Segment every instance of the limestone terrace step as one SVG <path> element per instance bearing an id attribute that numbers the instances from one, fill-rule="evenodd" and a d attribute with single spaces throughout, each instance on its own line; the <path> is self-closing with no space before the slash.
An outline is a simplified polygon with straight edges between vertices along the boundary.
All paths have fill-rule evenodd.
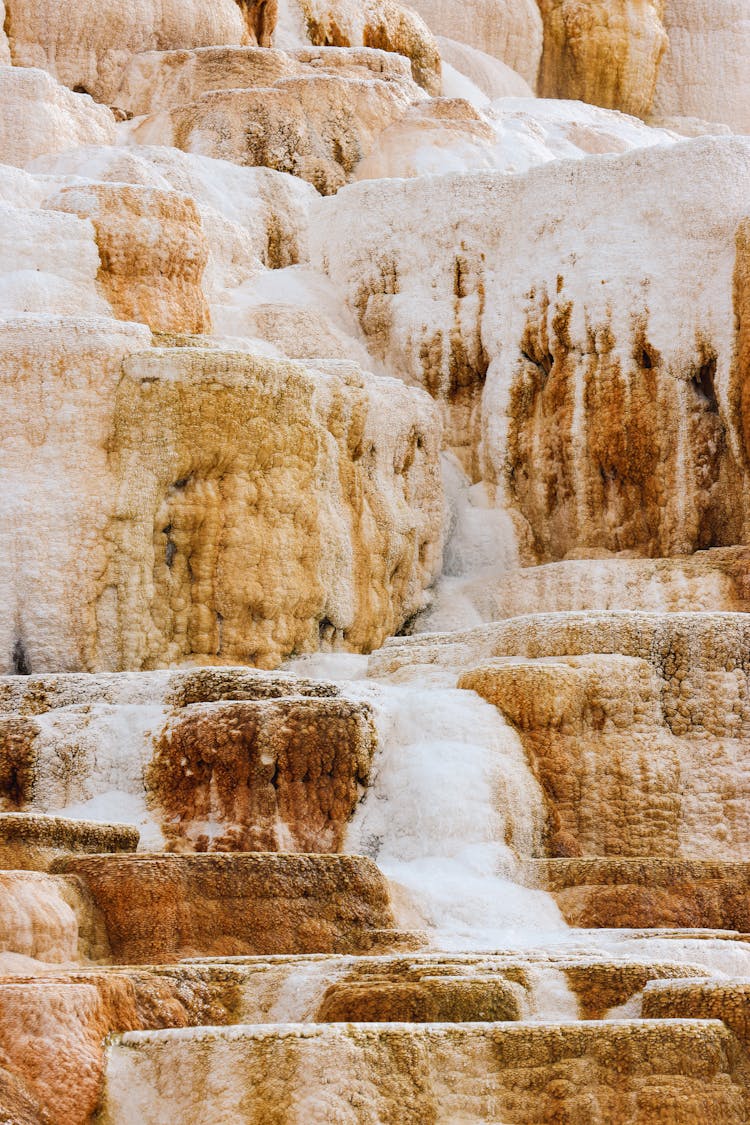
<path id="1" fill-rule="evenodd" d="M 95 822 L 31 813 L 0 813 L 0 870 L 30 870 L 47 871 L 55 858 L 66 853 L 127 853 L 136 851 L 139 840 L 139 830 L 131 825 Z"/>
<path id="2" fill-rule="evenodd" d="M 175 961 L 188 956 L 291 953 L 371 952 L 380 941 L 387 948 L 395 930 L 387 881 L 373 862 L 362 856 L 290 853 L 219 853 L 185 855 L 142 853 L 127 855 L 62 856 L 52 864 L 52 872 L 79 878 L 106 926 L 113 961 L 125 964 Z"/>
<path id="3" fill-rule="evenodd" d="M 202 1125 L 209 1120 L 235 1125 L 264 1120 L 272 1104 L 275 1125 L 304 1121 L 341 1121 L 369 1125 L 391 1120 L 403 1125 L 462 1123 L 466 1125 L 493 1125 L 549 1121 L 606 1121 L 624 1125 L 648 1122 L 742 1125 L 747 1121 L 749 1069 L 746 1054 L 732 1033 L 720 1021 L 639 1021 L 563 1024 L 373 1024 L 258 1026 L 127 1033 L 109 1048 L 102 1118 L 110 1125 L 164 1125 L 164 1106 L 179 1125 Z"/>

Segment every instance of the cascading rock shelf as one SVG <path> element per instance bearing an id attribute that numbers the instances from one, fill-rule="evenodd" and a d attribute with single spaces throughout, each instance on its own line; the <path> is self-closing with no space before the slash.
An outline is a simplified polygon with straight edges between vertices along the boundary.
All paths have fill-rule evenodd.
<path id="1" fill-rule="evenodd" d="M 0 1123 L 15 1125 L 742 1125 L 750 1120 L 750 37 L 750 0 L 138 0 L 126 13 L 116 0 L 0 0 Z"/>

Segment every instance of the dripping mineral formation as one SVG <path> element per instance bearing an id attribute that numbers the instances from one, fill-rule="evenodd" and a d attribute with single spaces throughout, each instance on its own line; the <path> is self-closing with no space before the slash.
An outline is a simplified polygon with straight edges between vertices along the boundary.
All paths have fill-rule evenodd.
<path id="1" fill-rule="evenodd" d="M 750 0 L 137 0 L 125 10 L 117 0 L 0 0 L 0 1120 L 18 1125 L 745 1125 L 750 1115 Z"/>

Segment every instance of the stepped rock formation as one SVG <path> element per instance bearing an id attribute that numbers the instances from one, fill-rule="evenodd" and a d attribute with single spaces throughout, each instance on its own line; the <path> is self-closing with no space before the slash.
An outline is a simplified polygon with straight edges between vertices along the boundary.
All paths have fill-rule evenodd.
<path id="1" fill-rule="evenodd" d="M 0 0 L 0 1122 L 9 1125 L 382 1125 L 538 1125 L 739 1125 L 750 1118 L 750 195 L 750 106 L 746 62 L 750 0 L 413 0 L 139 0 L 135 7 Z"/>

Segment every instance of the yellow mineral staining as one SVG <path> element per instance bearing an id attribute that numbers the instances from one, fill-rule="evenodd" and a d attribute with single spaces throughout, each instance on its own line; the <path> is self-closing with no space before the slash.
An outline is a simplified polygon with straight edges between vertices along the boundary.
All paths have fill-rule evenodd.
<path id="1" fill-rule="evenodd" d="M 367 0 L 362 4 L 347 0 L 301 0 L 300 4 L 311 43 L 318 46 L 354 47 L 363 46 L 398 53 L 409 58 L 414 80 L 432 95 L 440 92 L 440 55 L 436 42 L 422 19 L 408 6 L 403 6 L 395 0 Z"/>
<path id="2" fill-rule="evenodd" d="M 125 1106 L 147 1125 L 155 1125 L 166 1098 L 184 1125 L 201 1125 L 208 1113 L 233 1125 L 265 1115 L 269 1105 L 278 1106 L 278 1073 L 286 1075 L 285 1095 L 313 1118 L 370 1122 L 397 1118 L 406 1125 L 464 1120 L 474 1125 L 494 1119 L 519 1124 L 530 1121 L 567 1121 L 582 1125 L 596 1117 L 626 1125 L 657 1121 L 672 1125 L 713 1118 L 729 1125 L 741 1125 L 746 1119 L 747 1062 L 737 1038 L 717 1021 L 684 1021 L 666 1024 L 660 1021 L 626 1021 L 606 1025 L 566 1024 L 553 1027 L 505 1024 L 484 1025 L 296 1027 L 271 1032 L 255 1028 L 174 1033 L 134 1033 L 112 1048 L 103 1120 L 121 1122 Z M 351 1104 L 353 1086 L 359 1090 L 356 1109 Z M 214 1081 L 219 1058 L 223 1082 Z"/>
<path id="3" fill-rule="evenodd" d="M 429 399 L 394 382 L 367 383 L 349 366 L 328 374 L 253 356 L 192 348 L 146 352 L 121 366 L 114 346 L 92 326 L 73 332 L 52 361 L 48 352 L 40 367 L 28 362 L 28 352 L 15 350 L 6 370 L 32 400 L 51 381 L 46 408 L 30 420 L 18 418 L 19 438 L 45 450 L 40 466 L 57 457 L 56 483 L 69 482 L 62 508 L 48 492 L 58 526 L 56 551 L 75 562 L 60 569 L 67 590 L 36 636 L 26 610 L 19 640 L 13 614 L 8 619 L 7 660 L 22 649 L 33 670 L 155 667 L 186 659 L 273 667 L 292 652 L 316 650 L 321 643 L 357 651 L 374 647 L 423 606 L 423 593 L 438 569 L 442 510 L 437 462 L 439 433 Z M 96 394 L 96 414 L 74 442 L 61 456 L 54 451 L 55 397 L 73 387 L 81 402 Z M 47 332 L 25 336 L 31 351 L 46 348 Z M 138 337 L 123 327 L 123 350 Z M 9 447 L 11 472 L 17 451 Z"/>
<path id="4" fill-rule="evenodd" d="M 643 117 L 649 114 L 652 107 L 660 62 L 667 45 L 667 36 L 662 21 L 663 0 L 597 0 L 593 3 L 580 0 L 539 0 L 544 22 L 544 48 L 539 77 L 539 91 L 542 96 L 576 99 Z"/>
<path id="5" fill-rule="evenodd" d="M 176 193 L 131 185 L 102 183 L 62 189 L 46 206 L 92 220 L 100 259 L 98 282 L 117 319 L 146 323 L 156 332 L 201 333 L 210 331 L 210 314 L 201 285 L 209 250 L 193 198 Z"/>

